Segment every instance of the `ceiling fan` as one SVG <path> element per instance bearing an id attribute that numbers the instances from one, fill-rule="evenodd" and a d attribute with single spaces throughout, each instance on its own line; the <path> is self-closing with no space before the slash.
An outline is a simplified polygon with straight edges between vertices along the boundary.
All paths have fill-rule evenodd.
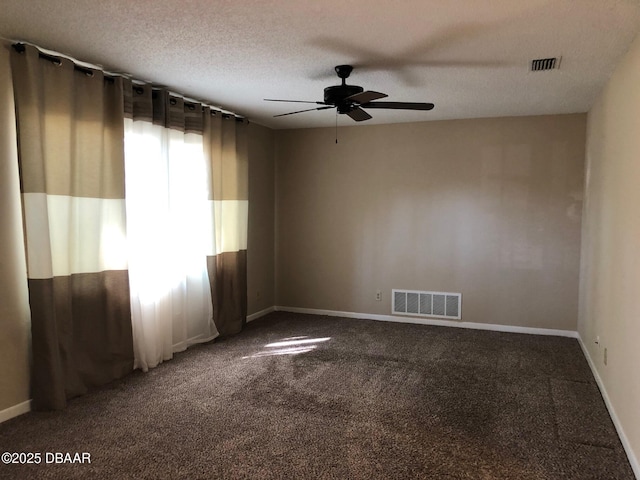
<path id="1" fill-rule="evenodd" d="M 334 68 L 338 76 L 342 81 L 341 85 L 331 86 L 324 88 L 324 101 L 309 101 L 265 99 L 266 101 L 300 103 L 308 103 L 322 105 L 319 107 L 302 110 L 276 115 L 273 117 L 278 117 L 312 111 L 336 108 L 338 113 L 347 115 L 357 122 L 368 120 L 373 118 L 362 108 L 416 110 L 430 110 L 434 108 L 434 103 L 408 102 L 378 102 L 374 101 L 389 96 L 383 93 L 372 91 L 366 91 L 360 86 L 346 84 L 346 80 L 350 75 L 353 69 L 352 65 L 339 65 Z"/>

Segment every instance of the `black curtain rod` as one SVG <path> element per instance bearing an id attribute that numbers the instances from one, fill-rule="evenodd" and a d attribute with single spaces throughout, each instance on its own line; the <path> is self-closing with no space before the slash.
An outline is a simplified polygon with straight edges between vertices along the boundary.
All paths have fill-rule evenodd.
<path id="1" fill-rule="evenodd" d="M 39 58 L 49 61 L 57 65 L 61 65 L 62 63 L 61 57 L 44 53 L 38 49 L 39 54 Z M 81 66 L 72 61 L 75 70 L 83 73 L 88 76 L 94 76 L 94 69 Z M 26 49 L 25 44 L 21 43 L 16 43 L 11 46 L 19 53 L 23 53 Z M 245 121 L 244 117 L 239 116 L 232 114 L 223 113 L 222 116 L 226 119 L 233 117 L 235 117 L 236 121 L 241 122 Z M 113 82 L 115 77 L 111 75 L 104 74 L 104 81 Z M 185 104 L 191 109 L 195 108 L 196 103 L 185 101 Z M 211 110 L 215 116 L 215 110 Z M 143 89 L 139 85 L 137 88 Z"/>
<path id="2" fill-rule="evenodd" d="M 39 50 L 39 58 L 49 61 L 57 65 L 61 65 L 62 61 L 61 58 L 54 55 L 47 54 Z M 94 76 L 94 69 L 89 68 L 81 66 L 73 62 L 74 69 L 88 76 Z M 25 44 L 17 43 L 12 45 L 15 50 L 19 53 L 23 53 L 25 50 Z M 105 74 L 105 81 L 113 81 L 114 77 L 109 75 Z"/>

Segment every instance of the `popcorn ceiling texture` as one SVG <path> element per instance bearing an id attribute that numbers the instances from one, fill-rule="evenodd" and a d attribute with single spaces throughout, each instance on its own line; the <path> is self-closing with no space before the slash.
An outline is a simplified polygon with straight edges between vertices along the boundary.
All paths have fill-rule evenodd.
<path id="1" fill-rule="evenodd" d="M 335 111 L 314 112 L 274 119 L 273 115 L 295 110 L 291 105 L 263 102 L 264 97 L 321 101 L 324 86 L 339 83 L 332 67 L 349 62 L 357 67 L 349 82 L 389 94 L 390 101 L 431 101 L 437 105 L 432 112 L 374 111 L 370 124 L 444 119 L 587 112 L 619 59 L 634 38 L 640 24 L 640 4 L 634 0 L 482 0 L 409 0 L 401 2 L 371 2 L 364 0 L 304 0 L 293 2 L 256 0 L 216 1 L 193 0 L 189 1 L 159 0 L 152 2 L 113 0 L 108 2 L 67 0 L 2 0 L 0 20 L 0 36 L 13 40 L 22 40 L 166 86 L 233 111 L 274 129 L 335 125 Z M 530 59 L 563 56 L 559 71 L 529 73 Z M 351 119 L 341 115 L 339 124 L 353 124 Z"/>

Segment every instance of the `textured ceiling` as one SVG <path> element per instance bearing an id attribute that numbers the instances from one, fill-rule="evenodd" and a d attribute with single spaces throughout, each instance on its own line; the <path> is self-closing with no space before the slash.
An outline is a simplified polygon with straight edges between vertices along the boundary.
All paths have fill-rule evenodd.
<path id="1" fill-rule="evenodd" d="M 0 37 L 25 41 L 161 85 L 244 116 L 256 122 L 276 129 L 335 125 L 334 110 L 311 112 L 279 118 L 271 116 L 299 109 L 305 105 L 263 102 L 263 98 L 322 100 L 324 86 L 340 83 L 332 70 L 335 65 L 349 63 L 356 67 L 348 83 L 389 94 L 389 101 L 433 101 L 436 109 L 426 112 L 370 110 L 374 118 L 366 123 L 388 123 L 442 119 L 586 112 L 640 28 L 640 0 L 321 0 L 236 0 L 230 1 L 184 0 L 99 0 L 0 0 Z M 560 69 L 548 72 L 529 72 L 531 59 L 562 56 Z M 355 122 L 343 115 L 338 124 L 350 125 Z"/>

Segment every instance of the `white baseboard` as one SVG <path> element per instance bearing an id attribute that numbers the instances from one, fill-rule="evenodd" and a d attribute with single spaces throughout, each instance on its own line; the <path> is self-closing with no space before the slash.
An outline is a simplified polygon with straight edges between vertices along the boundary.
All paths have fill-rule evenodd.
<path id="1" fill-rule="evenodd" d="M 247 323 L 262 317 L 266 315 L 275 311 L 275 308 L 276 307 L 272 306 L 267 308 L 253 314 L 247 316 L 246 319 Z"/>
<path id="2" fill-rule="evenodd" d="M 598 386 L 617 432 L 628 458 L 633 471 L 637 479 L 640 479 L 640 463 L 635 455 L 613 406 L 594 362 L 590 355 L 588 350 L 581 337 L 578 334 L 578 340 Z"/>
<path id="3" fill-rule="evenodd" d="M 276 306 L 274 311 L 282 311 L 296 313 L 333 316 L 391 322 L 404 323 L 472 329 L 504 332 L 567 337 L 574 338 L 578 338 L 578 333 L 575 331 L 504 325 L 480 323 L 435 319 L 386 315 L 348 312 L 292 307 L 280 306 Z"/>
<path id="4" fill-rule="evenodd" d="M 0 411 L 0 423 L 4 422 L 20 415 L 27 413 L 31 411 L 31 399 L 21 403 Z"/>

